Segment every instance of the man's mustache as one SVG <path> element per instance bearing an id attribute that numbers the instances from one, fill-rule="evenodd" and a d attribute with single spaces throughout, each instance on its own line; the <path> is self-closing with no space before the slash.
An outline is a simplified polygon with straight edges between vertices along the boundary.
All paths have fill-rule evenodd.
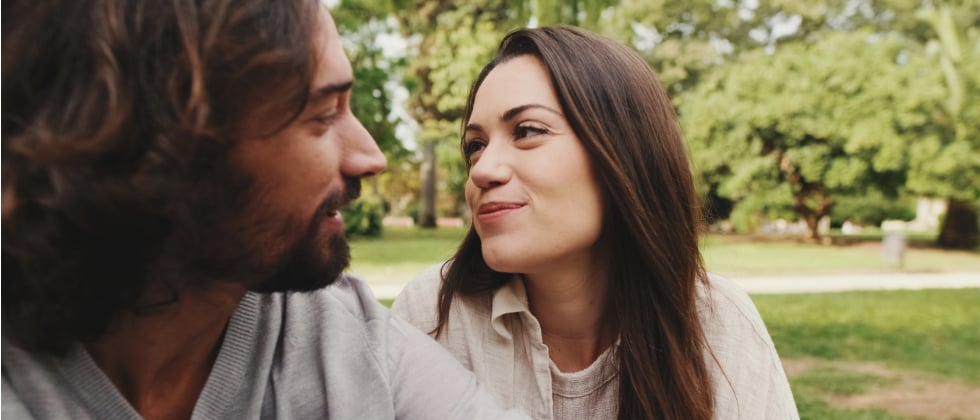
<path id="1" fill-rule="evenodd" d="M 321 218 L 327 216 L 330 212 L 339 210 L 360 196 L 361 184 L 360 178 L 352 177 L 345 177 L 344 182 L 344 187 L 343 191 L 333 193 L 327 196 L 319 206 L 315 214 L 315 218 Z"/>

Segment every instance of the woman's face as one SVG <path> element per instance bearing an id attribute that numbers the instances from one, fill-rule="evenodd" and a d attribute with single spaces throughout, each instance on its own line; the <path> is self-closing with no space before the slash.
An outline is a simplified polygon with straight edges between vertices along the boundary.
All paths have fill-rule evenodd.
<path id="1" fill-rule="evenodd" d="M 471 167 L 465 189 L 466 200 L 472 212 L 474 226 L 481 239 L 484 259 L 495 271 L 528 274 L 566 268 L 591 262 L 595 256 L 593 250 L 602 229 L 602 195 L 594 174 L 590 157 L 564 116 L 544 64 L 534 56 L 524 55 L 510 59 L 490 72 L 476 93 L 473 110 L 464 132 L 464 149 Z"/>

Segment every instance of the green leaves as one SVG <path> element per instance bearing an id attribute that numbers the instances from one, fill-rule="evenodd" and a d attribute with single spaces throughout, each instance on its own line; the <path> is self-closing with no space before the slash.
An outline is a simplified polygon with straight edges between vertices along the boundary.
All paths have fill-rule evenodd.
<path id="1" fill-rule="evenodd" d="M 901 38 L 872 35 L 867 32 L 825 33 L 813 42 L 800 42 L 782 46 L 772 54 L 753 52 L 722 68 L 705 82 L 679 99 L 682 122 L 696 164 L 715 184 L 720 195 L 736 199 L 762 194 L 771 195 L 771 185 L 790 183 L 801 216 L 810 211 L 822 216 L 829 212 L 817 208 L 834 194 L 858 192 L 871 189 L 895 190 L 901 178 L 880 175 L 885 172 L 906 170 L 909 165 L 908 145 L 917 142 L 934 122 L 931 114 L 942 100 L 935 89 L 902 89 L 897 87 L 928 83 L 934 85 L 942 83 L 934 74 L 926 78 L 918 66 L 898 63 L 898 57 L 906 48 Z M 768 177 L 767 182 L 758 182 L 760 177 Z"/>
<path id="2" fill-rule="evenodd" d="M 632 45 L 650 63 L 678 107 L 691 156 L 709 193 L 727 197 L 769 213 L 795 205 L 800 216 L 828 213 L 835 196 L 882 192 L 890 198 L 901 192 L 975 200 L 980 194 L 980 5 L 968 0 L 938 0 L 926 5 L 918 0 L 885 0 L 861 3 L 856 9 L 850 0 L 779 0 L 767 2 L 700 0 L 576 0 L 571 2 L 498 0 L 446 1 L 344 0 L 333 13 L 348 43 L 357 78 L 354 104 L 360 117 L 386 150 L 401 150 L 399 168 L 418 167 L 416 160 L 394 137 L 393 86 L 404 86 L 410 95 L 405 104 L 408 116 L 418 122 L 415 141 L 437 144 L 439 152 L 424 155 L 441 171 L 437 178 L 423 180 L 427 190 L 456 196 L 466 174 L 455 150 L 465 98 L 478 71 L 489 60 L 498 41 L 507 31 L 534 21 L 541 26 L 560 23 L 580 25 Z M 389 32 L 399 32 L 408 42 L 404 56 L 393 58 L 383 54 L 378 38 Z M 423 200 L 425 210 L 434 198 Z"/>

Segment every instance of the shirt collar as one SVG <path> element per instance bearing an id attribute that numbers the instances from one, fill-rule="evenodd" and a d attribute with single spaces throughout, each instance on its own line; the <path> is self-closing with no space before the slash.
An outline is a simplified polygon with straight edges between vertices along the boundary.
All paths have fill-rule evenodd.
<path id="1" fill-rule="evenodd" d="M 525 286 L 523 279 L 520 275 L 515 274 L 508 283 L 497 289 L 493 294 L 491 308 L 491 324 L 494 330 L 502 336 L 509 339 L 512 338 L 512 334 L 507 328 L 502 317 L 507 314 L 527 312 L 530 315 Z"/>

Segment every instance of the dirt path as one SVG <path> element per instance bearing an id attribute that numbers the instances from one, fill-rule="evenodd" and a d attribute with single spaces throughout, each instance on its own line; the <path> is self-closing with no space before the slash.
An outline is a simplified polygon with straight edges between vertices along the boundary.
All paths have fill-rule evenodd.
<path id="1" fill-rule="evenodd" d="M 919 373 L 892 369 L 880 364 L 843 362 L 803 358 L 805 359 L 784 359 L 783 364 L 787 374 L 791 378 L 813 368 L 824 367 L 861 372 L 893 379 L 895 384 L 880 388 L 873 388 L 862 394 L 829 396 L 827 402 L 836 406 L 856 408 L 875 408 L 885 410 L 896 415 L 923 419 L 954 420 L 980 419 L 980 387 L 963 383 L 938 380 Z"/>

